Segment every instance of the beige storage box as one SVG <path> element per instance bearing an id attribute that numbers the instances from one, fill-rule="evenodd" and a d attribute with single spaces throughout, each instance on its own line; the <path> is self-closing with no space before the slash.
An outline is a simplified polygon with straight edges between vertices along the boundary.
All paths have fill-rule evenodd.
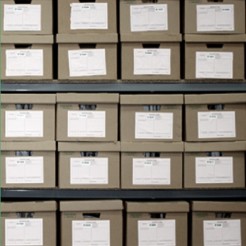
<path id="1" fill-rule="evenodd" d="M 121 141 L 125 142 L 152 141 L 167 141 L 171 142 L 173 141 L 178 142 L 182 141 L 182 113 L 183 95 L 163 95 L 158 94 L 154 95 L 120 95 L 121 115 Z"/>
<path id="2" fill-rule="evenodd" d="M 236 94 L 230 93 L 232 94 L 213 94 L 185 95 L 185 115 L 186 141 L 196 142 L 203 141 L 239 141 L 246 140 L 246 130 L 245 126 L 246 112 L 246 94 L 240 93 Z"/>
<path id="3" fill-rule="evenodd" d="M 127 218 L 126 221 L 126 246 L 151 245 L 165 245 L 188 246 L 188 220 L 187 215 L 189 211 L 189 204 L 186 202 L 127 202 L 126 205 Z"/>
<path id="4" fill-rule="evenodd" d="M 177 34 L 170 35 L 152 34 L 154 35 L 148 34 L 145 35 L 143 34 L 134 35 L 130 34 L 121 34 L 121 74 L 122 80 L 136 80 L 136 82 L 141 82 L 141 80 L 153 81 L 162 83 L 166 81 L 173 80 L 180 80 L 180 49 L 181 35 Z"/>
<path id="5" fill-rule="evenodd" d="M 58 50 L 58 80 L 74 80 L 85 81 L 87 82 L 93 80 L 98 82 L 102 82 L 106 80 L 113 81 L 117 80 L 117 45 L 118 39 L 117 34 L 110 34 L 106 35 L 96 34 L 80 34 L 75 35 L 63 34 L 57 34 Z"/>
<path id="6" fill-rule="evenodd" d="M 49 80 L 53 79 L 53 51 L 52 47 L 53 43 L 53 35 L 6 35 L 1 37 L 1 47 L 2 71 L 1 76 L 2 80 L 14 80 L 15 82 L 19 80 L 33 80 L 37 81 L 42 82 L 42 80 Z"/>
<path id="7" fill-rule="evenodd" d="M 241 141 L 239 142 L 227 142 L 205 143 L 185 143 L 184 166 L 184 188 L 245 188 L 245 161 L 246 141 Z"/>
<path id="8" fill-rule="evenodd" d="M 181 189 L 183 185 L 183 158 L 183 143 L 162 143 L 158 142 L 138 143 L 131 143 L 121 142 L 121 188 L 126 189 Z"/>
<path id="9" fill-rule="evenodd" d="M 246 202 L 232 201 L 234 202 L 211 202 L 213 201 L 199 202 L 196 201 L 192 203 L 192 246 L 209 245 L 246 245 Z"/>
<path id="10" fill-rule="evenodd" d="M 49 35 L 53 34 L 53 0 L 25 0 L 21 1 L 15 0 L 2 0 L 0 5 L 1 13 L 1 35 L 10 35 L 8 34 L 17 35 Z"/>
<path id="11" fill-rule="evenodd" d="M 119 95 L 117 94 L 98 93 L 98 94 L 62 93 L 57 93 L 57 141 L 101 141 L 108 142 L 112 141 L 114 142 L 118 140 L 118 109 Z"/>
<path id="12" fill-rule="evenodd" d="M 113 245 L 122 246 L 123 234 L 123 227 L 122 210 L 123 208 L 122 201 L 114 200 L 106 200 L 102 201 L 74 201 L 60 202 L 61 220 L 61 246 L 74 245 Z"/>
<path id="13" fill-rule="evenodd" d="M 95 32 L 100 34 L 117 33 L 117 0 L 96 0 L 92 1 L 82 0 L 58 0 L 58 34 L 69 34 L 82 33 L 86 34 Z"/>
<path id="14" fill-rule="evenodd" d="M 120 188 L 120 143 L 70 143 L 66 142 L 62 143 L 60 142 L 58 145 L 59 157 L 59 188 L 72 188 L 89 189 L 94 188 L 101 189 Z"/>
<path id="15" fill-rule="evenodd" d="M 1 187 L 6 188 L 55 188 L 56 184 L 56 145 L 54 141 L 45 142 L 1 142 L 1 156 L 2 170 Z"/>
<path id="16" fill-rule="evenodd" d="M 153 34 L 160 34 L 165 35 L 172 34 L 176 34 L 180 33 L 180 2 L 177 0 L 160 0 L 156 1 L 150 0 L 151 1 L 139 0 L 135 0 L 131 1 L 127 0 L 120 0 L 120 33 L 130 33 L 135 35 L 148 33 Z"/>
<path id="17" fill-rule="evenodd" d="M 1 94 L 1 135 L 2 141 L 30 141 L 28 142 L 37 141 L 55 141 L 55 111 L 56 95 L 52 94 Z"/>
<path id="18" fill-rule="evenodd" d="M 57 206 L 55 201 L 39 202 L 1 202 L 1 225 L 2 231 L 1 244 L 2 246 L 15 245 L 35 245 L 56 246 L 56 214 Z"/>
<path id="19" fill-rule="evenodd" d="M 245 0 L 226 0 L 220 1 L 212 0 L 185 0 L 185 33 L 190 34 L 199 34 L 203 33 L 208 34 L 245 34 Z"/>
<path id="20" fill-rule="evenodd" d="M 244 48 L 245 39 L 246 35 L 189 35 L 185 35 L 185 80 L 194 80 L 198 81 L 209 80 L 212 82 L 226 81 L 231 80 L 243 80 L 245 75 Z"/>

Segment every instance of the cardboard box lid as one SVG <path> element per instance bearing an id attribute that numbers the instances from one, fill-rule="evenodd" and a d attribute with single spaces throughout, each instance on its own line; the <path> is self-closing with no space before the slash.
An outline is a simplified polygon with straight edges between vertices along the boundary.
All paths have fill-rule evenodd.
<path id="1" fill-rule="evenodd" d="M 235 94 L 201 94 L 189 95 L 185 95 L 184 100 L 185 98 L 185 104 L 214 104 L 219 103 L 217 104 L 226 103 L 245 103 L 246 101 L 246 93 L 239 93 L 237 94 L 233 93 Z"/>
<path id="2" fill-rule="evenodd" d="M 56 142 L 54 141 L 43 141 L 41 142 L 2 142 L 1 145 L 1 151 L 13 151 L 17 150 L 21 151 L 23 150 L 36 151 L 55 151 L 56 149 Z"/>
<path id="3" fill-rule="evenodd" d="M 58 93 L 57 96 L 57 102 L 60 103 L 118 103 L 119 101 L 119 94 L 102 93 L 92 94 L 73 93 Z"/>
<path id="4" fill-rule="evenodd" d="M 157 42 L 181 42 L 182 40 L 182 35 L 180 34 L 164 34 L 166 33 L 161 34 L 151 33 L 145 34 L 139 33 L 135 34 L 129 33 L 124 33 L 120 34 L 120 41 L 123 42 L 133 42 L 137 43 L 142 42 L 152 42 L 150 43 Z"/>
<path id="5" fill-rule="evenodd" d="M 165 152 L 183 152 L 184 150 L 184 146 L 183 142 L 172 142 L 168 143 L 150 142 L 139 142 L 135 143 L 131 142 L 121 142 L 121 151 L 124 152 L 144 152 L 148 151 L 148 152 L 152 151 Z"/>
<path id="6" fill-rule="evenodd" d="M 203 43 L 212 43 L 216 42 L 221 43 L 229 43 L 227 42 L 234 43 L 241 43 L 246 41 L 246 35 L 244 34 L 215 34 L 211 35 L 205 34 L 185 34 L 184 37 L 185 42 L 190 43 L 188 42 Z"/>
<path id="7" fill-rule="evenodd" d="M 1 43 L 4 44 L 53 44 L 54 42 L 54 36 L 52 35 L 2 35 L 1 38 Z"/>
<path id="8" fill-rule="evenodd" d="M 90 143 L 91 142 L 79 142 L 81 143 L 73 142 L 59 142 L 58 145 L 58 150 L 59 152 L 64 151 L 62 152 L 70 151 L 68 152 L 75 151 L 102 151 L 119 152 L 120 150 L 120 142 L 110 142 L 98 143 L 94 142 Z"/>
<path id="9" fill-rule="evenodd" d="M 120 95 L 120 104 L 123 105 L 144 105 L 161 104 L 170 105 L 179 104 L 183 104 L 184 99 L 183 95 L 161 95 L 155 94 L 157 95 Z"/>
<path id="10" fill-rule="evenodd" d="M 2 104 L 20 104 L 25 103 L 42 104 L 55 104 L 56 102 L 56 95 L 54 94 L 2 94 L 1 96 L 1 100 Z"/>
<path id="11" fill-rule="evenodd" d="M 44 201 L 38 202 L 38 201 L 36 202 L 5 202 L 1 203 L 1 211 L 4 212 L 36 212 L 40 211 L 41 212 L 52 211 L 56 211 L 57 209 L 57 203 L 54 201 Z"/>
<path id="12" fill-rule="evenodd" d="M 119 210 L 123 210 L 123 205 L 122 201 L 118 200 L 103 200 L 99 201 L 68 201 L 60 202 L 60 211 L 100 211 Z"/>
<path id="13" fill-rule="evenodd" d="M 239 202 L 235 201 L 231 202 L 213 202 L 208 201 L 204 202 L 200 201 L 193 201 L 191 205 L 192 207 L 192 211 L 209 212 L 209 211 L 214 212 L 242 212 L 246 213 L 246 202 Z"/>
<path id="14" fill-rule="evenodd" d="M 200 143 L 186 143 L 184 144 L 185 152 L 197 152 L 216 151 L 231 151 L 229 152 L 236 151 L 245 151 L 246 149 L 246 141 L 238 141 L 234 142 L 218 142 Z"/>
<path id="15" fill-rule="evenodd" d="M 102 34 L 93 33 L 89 33 L 87 34 L 57 34 L 56 37 L 56 42 L 59 44 L 80 43 L 117 43 L 118 41 L 118 36 L 116 33 Z"/>
<path id="16" fill-rule="evenodd" d="M 126 202 L 126 211 L 129 212 L 189 212 L 189 203 L 185 202 Z"/>

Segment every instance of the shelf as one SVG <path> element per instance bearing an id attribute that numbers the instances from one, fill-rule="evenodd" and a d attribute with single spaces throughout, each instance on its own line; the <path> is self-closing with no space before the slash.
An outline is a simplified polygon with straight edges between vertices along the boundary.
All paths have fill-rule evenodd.
<path id="1" fill-rule="evenodd" d="M 152 83 L 145 81 L 140 82 L 136 83 L 119 82 L 87 83 L 76 83 L 72 81 L 68 83 L 61 83 L 50 81 L 42 81 L 39 83 L 33 81 L 20 83 L 9 83 L 3 81 L 1 87 L 1 91 L 5 93 L 18 92 L 45 92 L 51 93 L 62 92 L 114 92 L 129 93 L 133 92 L 144 93 L 156 93 L 154 92 L 163 93 L 223 93 L 242 92 L 246 92 L 246 83 L 241 81 L 233 82 L 221 83 L 223 82 L 215 83 L 202 82 L 200 83 L 169 82 L 157 83 Z"/>
<path id="2" fill-rule="evenodd" d="M 106 199 L 141 200 L 207 200 L 215 200 L 213 199 L 222 200 L 246 200 L 246 189 L 215 189 L 207 190 L 209 189 L 179 190 L 79 190 L 71 189 L 73 190 L 65 189 L 1 189 L 1 195 L 3 200 L 14 199 L 60 199 L 96 199 Z"/>

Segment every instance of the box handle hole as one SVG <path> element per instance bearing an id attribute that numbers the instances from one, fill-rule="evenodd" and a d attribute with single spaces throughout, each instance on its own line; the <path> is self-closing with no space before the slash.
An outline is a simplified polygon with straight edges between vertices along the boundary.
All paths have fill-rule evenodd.
<path id="1" fill-rule="evenodd" d="M 14 0 L 15 2 L 15 4 L 31 4 L 32 0 Z"/>
<path id="2" fill-rule="evenodd" d="M 96 219 L 100 218 L 100 213 L 84 213 L 81 215 L 85 218 L 90 218 L 88 219 L 92 218 L 93 219 L 94 218 L 98 218 Z"/>
<path id="3" fill-rule="evenodd" d="M 15 104 L 15 108 L 18 110 L 29 110 L 33 108 L 33 104 Z"/>
<path id="4" fill-rule="evenodd" d="M 145 158 L 158 157 L 160 157 L 160 152 L 145 152 L 144 155 Z"/>
<path id="5" fill-rule="evenodd" d="M 222 104 L 210 104 L 208 105 L 207 106 L 208 110 L 224 110 L 224 106 L 226 105 Z"/>
<path id="6" fill-rule="evenodd" d="M 97 109 L 97 105 L 95 104 L 79 104 L 79 109 L 82 110 L 96 110 Z"/>
<path id="7" fill-rule="evenodd" d="M 223 0 L 208 0 L 208 2 L 217 2 L 215 3 L 219 2 L 223 2 Z"/>
<path id="8" fill-rule="evenodd" d="M 143 3 L 158 3 L 158 0 L 142 0 Z"/>
<path id="9" fill-rule="evenodd" d="M 147 44 L 142 44 L 142 47 L 145 49 L 159 49 L 160 48 L 160 44 L 149 43 L 151 44 L 145 43 Z"/>
<path id="10" fill-rule="evenodd" d="M 223 156 L 223 153 L 221 152 L 209 152 L 208 151 L 207 156 L 212 157 L 219 157 Z"/>
<path id="11" fill-rule="evenodd" d="M 215 212 L 216 218 L 231 218 L 232 213 L 226 212 L 217 212 L 216 214 Z"/>
<path id="12" fill-rule="evenodd" d="M 34 213 L 32 212 L 17 212 L 16 214 L 18 218 L 33 218 L 34 217 Z"/>
<path id="13" fill-rule="evenodd" d="M 224 45 L 225 44 L 217 43 L 213 43 L 209 44 L 206 44 L 207 48 L 212 49 L 222 49 Z"/>
<path id="14" fill-rule="evenodd" d="M 80 49 L 95 49 L 96 48 L 96 44 L 92 43 L 85 44 L 81 43 L 79 45 Z"/>
<path id="15" fill-rule="evenodd" d="M 98 156 L 98 152 L 80 152 L 81 157 L 97 157 Z"/>
<path id="16" fill-rule="evenodd" d="M 150 217 L 153 219 L 165 219 L 166 217 L 166 213 L 150 213 Z"/>
<path id="17" fill-rule="evenodd" d="M 32 156 L 32 151 L 15 151 L 15 156 L 27 156 L 25 157 L 29 156 Z"/>
<path id="18" fill-rule="evenodd" d="M 147 111 L 160 111 L 161 109 L 161 105 L 146 105 L 145 107 L 144 105 L 144 110 Z"/>
<path id="19" fill-rule="evenodd" d="M 29 49 L 33 46 L 30 44 L 14 44 L 15 48 L 18 49 Z"/>
<path id="20" fill-rule="evenodd" d="M 96 2 L 96 0 L 79 0 L 80 3 L 92 3 Z"/>

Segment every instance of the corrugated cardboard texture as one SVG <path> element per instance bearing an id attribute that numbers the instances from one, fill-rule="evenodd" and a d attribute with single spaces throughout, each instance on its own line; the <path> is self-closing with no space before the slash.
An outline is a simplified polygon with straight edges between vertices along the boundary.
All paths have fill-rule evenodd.
<path id="1" fill-rule="evenodd" d="M 38 96 L 34 94 L 27 95 L 25 94 L 21 95 L 21 94 L 17 95 L 11 94 L 6 94 L 1 96 L 2 102 L 1 109 L 2 107 L 1 114 L 1 131 L 2 141 L 50 141 L 55 140 L 55 99 L 56 99 L 55 95 L 43 95 L 39 94 Z M 37 111 L 43 111 L 43 133 L 44 133 L 43 137 L 5 137 L 5 111 L 13 111 L 17 110 L 15 104 L 21 104 L 25 103 L 32 104 L 32 110 Z"/>
<path id="2" fill-rule="evenodd" d="M 26 202 L 20 203 L 22 202 L 18 202 L 16 203 L 2 203 L 1 206 L 2 213 L 1 214 L 2 217 L 1 222 L 2 234 L 1 241 L 1 245 L 5 245 L 5 219 L 20 219 L 19 215 L 16 213 L 23 212 L 28 212 L 32 213 L 32 218 L 37 219 L 43 219 L 43 245 L 49 246 L 53 246 L 56 245 L 56 212 L 55 214 L 56 208 L 56 203 L 54 202 Z"/>
<path id="3" fill-rule="evenodd" d="M 89 2 L 85 0 L 79 1 L 81 0 L 59 0 L 58 3 L 58 33 L 72 33 L 70 34 L 79 33 L 97 33 L 104 34 L 113 33 L 117 33 L 117 20 L 116 16 L 117 10 L 116 5 L 117 1 L 115 0 L 96 0 L 92 2 L 99 3 L 107 3 L 108 5 L 108 29 L 99 30 L 101 29 L 72 30 L 70 28 L 70 14 L 71 10 L 70 5 L 72 3 L 84 3 Z"/>
<path id="4" fill-rule="evenodd" d="M 56 152 L 55 154 L 56 147 L 55 142 L 3 142 L 1 145 L 2 148 L 1 153 L 2 172 L 1 185 L 4 188 L 56 188 Z M 31 151 L 32 153 L 31 157 L 43 157 L 43 167 L 44 183 L 18 183 L 13 184 L 11 183 L 6 183 L 6 157 L 16 157 L 16 151 Z"/>
<path id="5" fill-rule="evenodd" d="M 206 104 L 200 103 L 202 104 L 186 105 L 186 111 L 185 120 L 186 128 L 185 126 L 186 132 L 186 141 L 196 142 L 217 141 L 239 141 L 246 140 L 246 130 L 245 126 L 246 108 L 246 104 L 244 103 L 237 104 L 227 103 L 224 104 L 224 111 L 231 111 L 235 112 L 235 116 L 236 122 L 235 121 L 236 129 L 236 137 L 234 138 L 198 138 L 198 112 L 215 112 L 217 111 L 209 110 L 208 108 L 208 104 Z M 223 100 L 222 103 L 223 105 Z"/>
<path id="6" fill-rule="evenodd" d="M 92 80 L 96 80 L 99 82 L 103 80 L 116 80 L 117 78 L 117 45 L 113 44 L 97 43 L 95 49 L 105 49 L 106 69 L 106 75 L 85 76 L 81 76 L 71 77 L 69 73 L 69 68 L 68 51 L 71 50 L 77 50 L 81 49 L 79 44 L 59 44 L 58 47 L 58 61 L 59 59 L 58 68 L 58 78 L 61 80 L 87 80 L 85 81 Z"/>
<path id="7" fill-rule="evenodd" d="M 246 245 L 246 234 L 244 233 L 246 230 L 246 202 L 234 202 L 193 202 L 192 225 L 192 246 L 204 245 L 203 222 L 206 220 L 228 220 L 232 219 L 240 220 L 241 228 L 241 245 Z M 224 218 L 218 217 L 219 213 L 224 213 L 228 212 L 231 218 Z"/>
<path id="8" fill-rule="evenodd" d="M 216 48 L 209 48 L 206 43 L 197 43 L 193 42 L 195 43 L 185 43 L 185 79 L 189 80 L 203 80 L 214 79 L 212 78 L 207 78 L 203 79 L 199 78 L 196 78 L 196 52 L 232 52 L 234 57 L 233 62 L 233 70 L 232 79 L 235 79 L 234 80 L 238 79 L 240 80 L 244 79 L 244 46 L 243 42 L 241 43 L 222 43 L 222 47 Z"/>
<path id="9" fill-rule="evenodd" d="M 132 1 L 124 0 L 120 0 L 120 33 L 122 34 L 126 33 L 130 33 L 136 36 L 138 36 L 138 34 L 147 34 L 145 33 L 162 34 L 167 35 L 176 33 L 176 34 L 180 33 L 180 4 L 178 0 L 160 0 L 156 3 L 150 1 L 146 3 L 146 2 L 139 0 Z M 167 14 L 168 18 L 167 23 L 168 21 L 168 30 L 164 31 L 157 31 L 135 32 L 131 32 L 131 26 L 130 19 L 131 21 L 130 10 L 130 6 L 133 5 L 143 5 L 146 4 L 151 4 L 155 5 L 160 4 L 167 4 L 167 9 L 168 13 Z"/>
<path id="10" fill-rule="evenodd" d="M 245 33 L 245 1 L 241 0 L 225 0 L 217 2 L 213 1 L 205 0 L 195 0 L 197 1 L 189 0 L 185 0 L 185 33 L 195 33 L 193 34 L 202 33 L 212 33 L 216 34 L 221 33 L 232 33 L 234 34 Z M 233 31 L 213 31 L 203 32 L 197 31 L 197 20 L 196 7 L 199 5 L 224 5 L 227 4 L 233 4 L 234 6 L 234 22 L 235 30 Z"/>
<path id="11" fill-rule="evenodd" d="M 66 188 L 95 189 L 120 189 L 120 157 L 119 144 L 118 147 L 117 153 L 115 146 L 113 151 L 110 150 L 111 144 L 103 143 L 99 144 L 89 143 L 88 145 L 85 143 L 81 144 L 75 143 L 74 150 L 73 149 L 73 143 L 69 144 L 60 143 L 60 148 L 67 149 L 64 151 L 59 150 L 59 188 Z M 108 184 L 71 184 L 70 179 L 71 175 L 70 158 L 81 158 L 80 152 L 87 151 L 97 152 L 97 158 L 108 158 Z M 101 150 L 100 151 L 101 145 L 105 145 L 105 149 Z M 95 148 L 98 146 L 100 148 Z"/>
<path id="12" fill-rule="evenodd" d="M 1 35 L 12 34 L 25 35 L 30 34 L 35 35 L 39 35 L 52 34 L 53 32 L 53 4 L 51 0 L 32 0 L 30 4 L 31 5 L 41 5 L 41 31 L 4 31 L 3 25 L 3 21 L 2 21 L 0 22 L 2 23 L 1 28 Z M 1 15 L 0 15 L 2 19 L 3 20 L 4 16 L 4 5 L 8 4 L 13 5 L 11 4 L 16 5 L 15 1 L 13 0 L 2 0 L 0 10 L 1 8 Z M 25 3 L 26 4 L 29 2 Z"/>
<path id="13" fill-rule="evenodd" d="M 162 43 L 164 42 L 158 42 L 156 43 L 160 45 L 159 48 L 171 49 L 171 53 L 170 64 L 171 70 L 170 75 L 134 75 L 134 49 L 143 49 L 143 43 L 132 43 L 128 42 L 130 43 L 122 43 L 121 46 L 121 54 L 122 58 L 121 62 L 122 80 L 150 80 L 148 81 L 157 80 L 162 80 L 161 82 L 163 83 L 163 80 L 178 80 L 180 79 L 180 43 L 176 42 Z"/>
<path id="14" fill-rule="evenodd" d="M 127 203 L 127 225 L 126 246 L 138 246 L 138 221 L 143 220 L 148 220 L 152 222 L 151 213 L 159 212 L 165 214 L 165 219 L 170 220 L 175 220 L 176 228 L 176 246 L 187 246 L 188 244 L 187 240 L 188 236 L 187 213 L 189 209 L 188 203 L 182 202 L 178 202 L 168 203 L 161 202 L 159 203 Z M 132 210 L 129 210 L 132 206 Z"/>

